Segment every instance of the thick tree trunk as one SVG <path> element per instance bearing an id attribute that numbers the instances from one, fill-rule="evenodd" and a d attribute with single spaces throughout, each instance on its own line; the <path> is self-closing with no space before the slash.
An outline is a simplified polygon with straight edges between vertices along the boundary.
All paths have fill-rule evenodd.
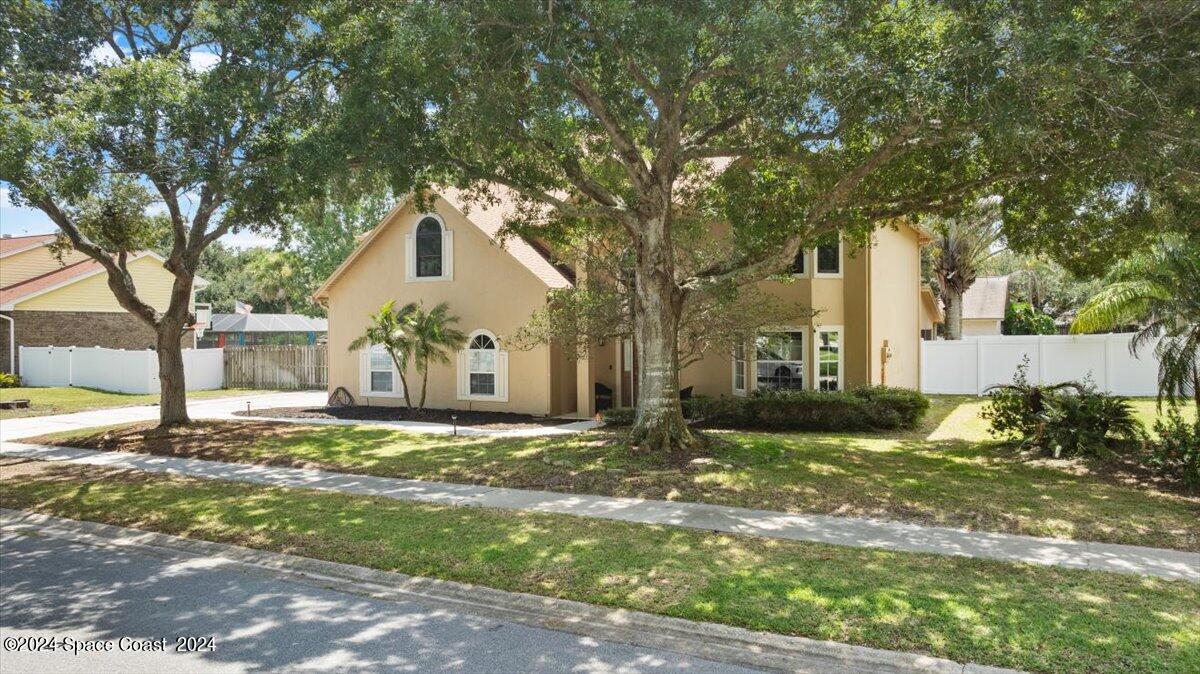
<path id="1" fill-rule="evenodd" d="M 189 423 L 187 408 L 185 376 L 181 342 L 182 325 L 164 319 L 156 327 L 157 337 L 156 344 L 159 367 L 160 391 L 160 422 L 159 427 L 164 429 Z"/>
<path id="2" fill-rule="evenodd" d="M 947 339 L 952 340 L 958 340 L 962 339 L 962 314 L 963 310 L 962 295 L 948 290 L 946 301 L 946 313 L 945 334 Z"/>
<path id="3" fill-rule="evenodd" d="M 635 419 L 629 441 L 644 451 L 662 453 L 686 451 L 695 447 L 698 441 L 684 421 L 679 394 L 678 332 L 683 302 L 682 294 L 675 282 L 669 240 L 665 235 L 665 223 L 656 222 L 647 227 L 650 232 L 643 242 L 635 275 L 634 304 L 635 342 L 638 359 L 638 395 Z"/>

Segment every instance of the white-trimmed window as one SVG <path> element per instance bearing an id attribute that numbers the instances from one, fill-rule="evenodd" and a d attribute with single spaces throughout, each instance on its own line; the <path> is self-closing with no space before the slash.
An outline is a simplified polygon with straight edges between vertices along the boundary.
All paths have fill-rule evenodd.
<path id="1" fill-rule="evenodd" d="M 816 247 L 814 255 L 814 276 L 818 278 L 837 278 L 842 276 L 842 243 L 839 239 L 838 243 Z"/>
<path id="2" fill-rule="evenodd" d="M 798 277 L 806 277 L 808 274 L 807 269 L 808 265 L 809 249 L 801 248 L 794 259 L 791 269 L 792 275 Z"/>
<path id="3" fill-rule="evenodd" d="M 732 358 L 732 389 L 734 394 L 739 395 L 745 395 L 747 391 L 747 371 L 746 348 L 744 343 L 739 342 L 733 347 Z"/>
<path id="4" fill-rule="evenodd" d="M 393 360 L 384 347 L 379 345 L 374 345 L 362 351 L 361 358 L 360 392 L 362 396 L 373 397 L 403 397 L 403 386 Z"/>
<path id="5" fill-rule="evenodd" d="M 797 330 L 766 333 L 760 334 L 756 339 L 756 385 L 758 389 L 805 389 L 804 340 L 804 332 Z"/>
<path id="6" fill-rule="evenodd" d="M 437 214 L 425 214 L 418 217 L 407 237 L 406 246 L 406 280 L 410 282 L 449 280 L 453 278 L 453 233 L 445 227 L 444 221 Z"/>
<path id="7" fill-rule="evenodd" d="M 814 333 L 814 353 L 816 369 L 816 379 L 817 389 L 821 391 L 839 391 L 843 389 L 842 376 L 843 371 L 841 345 L 842 326 L 831 326 L 816 329 Z"/>
<path id="8" fill-rule="evenodd" d="M 458 399 L 469 400 L 507 401 L 507 352 L 499 349 L 498 341 L 495 335 L 485 330 L 476 330 L 469 336 L 466 349 L 460 351 L 458 361 Z"/>

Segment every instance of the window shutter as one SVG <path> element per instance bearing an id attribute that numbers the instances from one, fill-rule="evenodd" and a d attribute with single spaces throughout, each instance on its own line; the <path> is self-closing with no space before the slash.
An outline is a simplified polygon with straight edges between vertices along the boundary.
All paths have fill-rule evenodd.
<path id="1" fill-rule="evenodd" d="M 496 366 L 496 396 L 499 401 L 508 402 L 508 351 L 500 351 L 497 353 Z"/>
<path id="2" fill-rule="evenodd" d="M 457 395 L 458 399 L 465 399 L 469 394 L 468 350 L 460 350 L 457 354 Z"/>
<path id="3" fill-rule="evenodd" d="M 453 236 L 453 232 L 447 229 L 443 230 L 443 240 L 442 259 L 443 263 L 442 276 L 448 280 L 453 280 L 453 261 L 454 257 Z"/>

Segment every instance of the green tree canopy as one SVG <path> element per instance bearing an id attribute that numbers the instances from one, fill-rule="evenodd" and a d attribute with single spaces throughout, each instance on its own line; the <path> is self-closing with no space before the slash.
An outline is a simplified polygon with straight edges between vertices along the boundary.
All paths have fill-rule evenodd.
<path id="1" fill-rule="evenodd" d="M 103 266 L 110 286 L 121 306 L 157 331 L 162 387 L 161 423 L 165 426 L 187 421 L 179 336 L 193 320 L 188 311 L 194 278 L 204 250 L 228 231 L 274 227 L 304 181 L 297 181 L 288 160 L 325 101 L 323 62 L 313 48 L 318 33 L 298 3 L 186 0 L 145 3 L 68 0 L 49 2 L 1 0 L 0 11 L 0 180 L 12 185 L 13 201 L 41 209 L 59 228 L 68 243 Z M 169 307 L 162 311 L 145 302 L 125 265 L 129 252 L 152 246 L 165 232 L 169 239 L 166 267 L 175 277 Z"/>
<path id="2" fill-rule="evenodd" d="M 879 222 L 916 213 L 951 212 L 987 193 L 1005 196 L 1005 227 L 1030 247 L 1097 213 L 1107 194 L 1133 206 L 1148 187 L 1179 177 L 1171 172 L 1194 147 L 1196 116 L 1178 119 L 1185 78 L 1196 69 L 1174 36 L 1194 34 L 1194 3 L 1144 0 L 941 1 L 819 0 L 663 3 L 629 0 L 497 1 L 482 3 L 403 2 L 344 5 L 323 27 L 345 72 L 337 93 L 344 110 L 322 145 L 346 148 L 352 164 L 388 172 L 397 193 L 441 182 L 473 189 L 480 201 L 496 196 L 498 186 L 518 196 L 525 207 L 510 229 L 580 246 L 596 238 L 628 249 L 641 395 L 631 440 L 650 449 L 677 449 L 693 442 L 679 412 L 677 343 L 681 317 L 691 297 L 710 288 L 751 283 L 787 268 L 801 247 L 836 233 L 861 243 Z M 717 219 L 730 223 L 727 243 L 710 265 L 677 267 L 678 238 Z M 1087 259 L 1105 255 L 1098 236 L 1081 246 Z M 1171 94 L 1160 99 L 1157 86 L 1171 86 Z"/>

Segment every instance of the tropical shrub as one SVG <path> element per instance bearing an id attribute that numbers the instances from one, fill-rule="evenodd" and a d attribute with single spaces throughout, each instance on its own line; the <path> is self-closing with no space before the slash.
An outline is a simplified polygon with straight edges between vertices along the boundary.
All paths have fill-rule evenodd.
<path id="1" fill-rule="evenodd" d="M 1154 428 L 1157 438 L 1145 442 L 1148 453 L 1147 463 L 1167 477 L 1178 480 L 1193 491 L 1200 491 L 1200 414 L 1193 423 L 1185 420 L 1177 407 L 1171 406 L 1165 418 L 1160 418 L 1155 421 Z"/>
<path id="2" fill-rule="evenodd" d="M 0 388 L 14 388 L 20 386 L 20 379 L 18 375 L 7 373 L 0 373 Z"/>
<path id="3" fill-rule="evenodd" d="M 1029 302 L 1010 302 L 1006 308 L 1003 324 L 1004 334 L 1011 335 L 1049 335 L 1058 333 L 1053 317 L 1035 309 Z"/>
<path id="4" fill-rule="evenodd" d="M 1018 367 L 1012 384 L 989 388 L 989 400 L 982 412 L 983 418 L 989 422 L 993 435 L 1019 440 L 1022 446 L 1058 457 L 1108 454 L 1110 441 L 1117 439 L 1132 440 L 1143 436 L 1143 431 L 1135 416 L 1127 398 L 1098 392 L 1091 382 L 1068 382 L 1045 386 L 1030 384 L 1027 377 L 1029 361 L 1027 356 Z"/>
<path id="5" fill-rule="evenodd" d="M 606 425 L 617 426 L 627 426 L 632 425 L 635 415 L 636 409 L 628 407 L 618 407 L 605 410 L 601 412 L 602 419 Z"/>

